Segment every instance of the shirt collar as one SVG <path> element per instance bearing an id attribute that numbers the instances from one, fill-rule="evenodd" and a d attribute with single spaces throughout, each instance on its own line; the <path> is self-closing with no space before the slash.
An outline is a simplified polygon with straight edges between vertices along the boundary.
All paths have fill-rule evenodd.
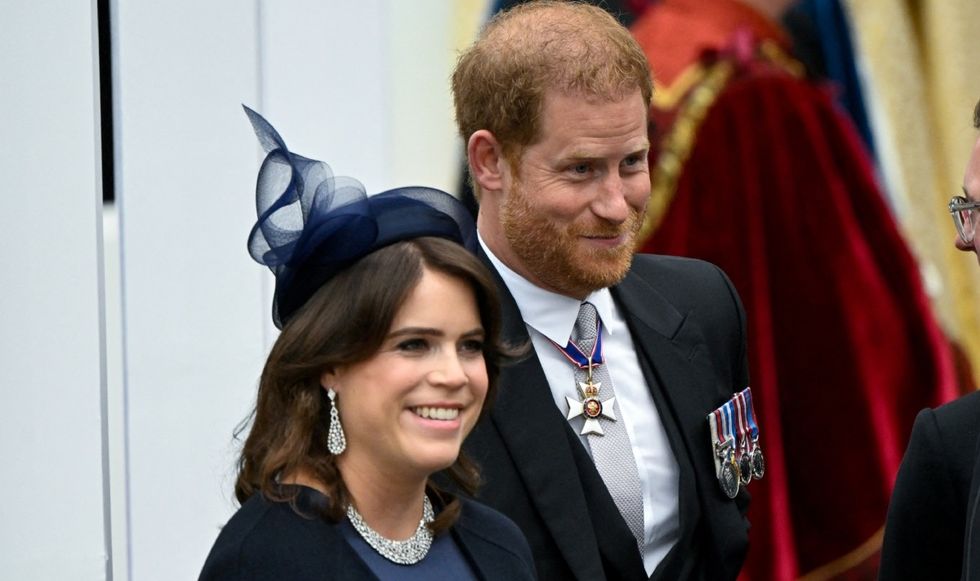
<path id="1" fill-rule="evenodd" d="M 578 316 L 581 300 L 543 289 L 532 283 L 499 260 L 486 244 L 478 231 L 478 239 L 482 248 L 501 277 L 517 304 L 524 322 L 552 341 L 563 346 L 567 344 Z M 608 322 L 613 320 L 614 303 L 609 288 L 603 288 L 589 294 L 584 301 L 594 304 L 607 332 L 611 332 Z"/>

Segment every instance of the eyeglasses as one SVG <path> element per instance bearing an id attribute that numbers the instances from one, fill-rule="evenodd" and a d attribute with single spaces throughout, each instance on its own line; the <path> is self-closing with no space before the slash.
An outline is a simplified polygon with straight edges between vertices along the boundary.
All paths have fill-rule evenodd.
<path id="1" fill-rule="evenodd" d="M 961 196 L 955 196 L 949 201 L 948 208 L 951 214 L 959 236 L 964 243 L 969 244 L 973 242 L 976 228 L 976 221 L 975 212 L 980 206 L 980 202 L 972 202 Z"/>

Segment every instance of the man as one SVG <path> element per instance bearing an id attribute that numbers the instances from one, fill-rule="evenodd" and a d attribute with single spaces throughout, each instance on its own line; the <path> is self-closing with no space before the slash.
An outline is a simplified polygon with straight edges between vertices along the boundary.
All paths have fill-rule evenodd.
<path id="1" fill-rule="evenodd" d="M 504 300 L 504 331 L 509 342 L 533 344 L 531 356 L 502 371 L 500 391 L 488 421 L 482 422 L 467 441 L 467 450 L 480 464 L 485 482 L 479 498 L 509 515 L 528 536 L 541 579 L 735 579 L 746 553 L 748 495 L 736 486 L 730 499 L 719 485 L 715 451 L 707 416 L 748 385 L 744 316 L 737 294 L 721 270 L 707 263 L 685 259 L 632 255 L 649 195 L 647 116 L 652 90 L 647 60 L 627 30 L 601 9 L 584 4 L 543 1 L 521 5 L 495 17 L 459 61 L 453 77 L 457 122 L 466 144 L 469 169 L 480 205 L 477 223 L 486 262 L 495 270 Z"/>
<path id="2" fill-rule="evenodd" d="M 881 581 L 924 579 L 980 579 L 980 448 L 980 392 L 975 392 L 940 407 L 921 411 L 915 421 L 910 442 L 899 471 L 888 512 L 882 550 L 880 577 Z M 980 137 L 975 142 L 964 176 L 963 196 L 955 196 L 949 205 L 957 230 L 955 245 L 960 250 L 976 253 L 980 262 L 980 233 L 976 228 L 980 203 Z M 980 100 L 974 110 L 974 127 L 980 130 Z"/>

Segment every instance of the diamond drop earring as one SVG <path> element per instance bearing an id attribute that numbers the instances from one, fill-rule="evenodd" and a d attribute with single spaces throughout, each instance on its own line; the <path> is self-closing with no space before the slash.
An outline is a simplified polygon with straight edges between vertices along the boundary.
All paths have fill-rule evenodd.
<path id="1" fill-rule="evenodd" d="M 331 404 L 330 415 L 330 419 L 327 442 L 328 449 L 331 454 L 338 455 L 344 452 L 346 448 L 346 439 L 342 427 L 336 402 L 336 393 L 332 388 L 328 388 L 327 394 Z"/>

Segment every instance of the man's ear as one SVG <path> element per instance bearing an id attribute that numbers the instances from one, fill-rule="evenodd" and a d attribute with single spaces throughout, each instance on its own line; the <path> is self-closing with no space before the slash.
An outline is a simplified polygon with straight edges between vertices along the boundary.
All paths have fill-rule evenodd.
<path id="1" fill-rule="evenodd" d="M 474 181 L 484 193 L 502 190 L 503 185 L 503 176 L 507 162 L 503 155 L 502 146 L 493 134 L 487 130 L 478 130 L 471 135 L 467 144 L 467 155 L 470 173 Z"/>

